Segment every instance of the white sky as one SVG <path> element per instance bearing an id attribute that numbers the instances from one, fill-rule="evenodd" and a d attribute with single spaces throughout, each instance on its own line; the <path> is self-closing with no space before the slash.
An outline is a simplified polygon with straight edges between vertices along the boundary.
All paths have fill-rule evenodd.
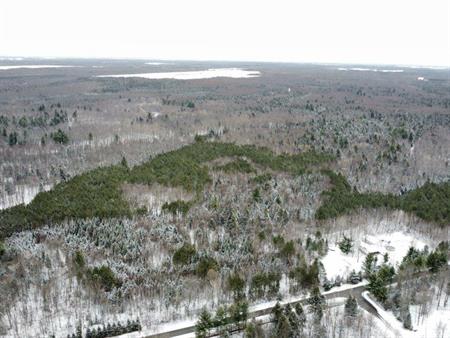
<path id="1" fill-rule="evenodd" d="M 0 56 L 108 57 L 131 57 L 161 59 L 233 60 L 397 64 L 435 65 L 450 66 L 450 0 L 262 0 L 53 0 L 0 0 Z"/>

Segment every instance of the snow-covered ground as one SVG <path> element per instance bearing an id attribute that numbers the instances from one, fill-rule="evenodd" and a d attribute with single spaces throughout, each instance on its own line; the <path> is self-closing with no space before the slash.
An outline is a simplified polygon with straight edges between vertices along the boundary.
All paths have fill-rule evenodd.
<path id="1" fill-rule="evenodd" d="M 395 267 L 400 263 L 410 247 L 413 246 L 418 249 L 422 249 L 427 244 L 422 240 L 417 239 L 411 234 L 407 234 L 401 231 L 390 233 L 385 233 L 361 236 L 361 238 L 354 238 L 354 244 L 352 252 L 348 254 L 343 253 L 336 244 L 330 244 L 329 250 L 327 254 L 322 260 L 328 279 L 332 280 L 339 276 L 345 278 L 353 271 L 359 272 L 367 254 L 373 252 L 378 252 L 378 263 L 383 262 L 383 254 L 388 253 L 390 263 Z"/>
<path id="2" fill-rule="evenodd" d="M 261 76 L 259 71 L 253 71 L 245 70 L 238 68 L 219 68 L 217 69 L 210 69 L 202 71 L 169 72 L 151 73 L 129 74 L 105 75 L 101 75 L 96 77 L 106 78 L 104 77 L 121 78 L 138 77 L 148 79 L 176 79 L 180 80 L 203 79 L 207 79 L 220 77 L 239 78 L 248 78 Z"/>
<path id="3" fill-rule="evenodd" d="M 450 337 L 450 326 L 449 322 L 450 316 L 450 303 L 445 306 L 441 305 L 438 309 L 436 300 L 431 304 L 428 315 L 424 317 L 423 321 L 418 322 L 418 306 L 412 306 L 410 307 L 412 319 L 413 331 L 405 329 L 402 324 L 394 315 L 391 311 L 387 311 L 370 296 L 368 291 L 363 293 L 363 297 L 375 307 L 382 318 L 386 326 L 390 328 L 395 337 L 416 338 L 427 338 Z"/>
<path id="4" fill-rule="evenodd" d="M 363 337 L 368 338 L 399 338 L 392 331 L 388 329 L 382 320 L 369 313 L 362 308 L 358 306 L 358 313 L 356 317 L 348 318 L 345 317 L 345 305 L 341 304 L 341 305 L 336 304 L 324 312 L 324 318 L 323 320 L 327 329 L 327 337 L 334 337 L 359 338 Z"/>
<path id="5" fill-rule="evenodd" d="M 39 192 L 46 191 L 50 190 L 51 185 L 42 185 L 44 186 L 36 185 L 15 185 L 13 194 L 0 194 L 0 210 L 12 207 L 19 204 L 26 204 L 30 203 L 33 199 Z"/>
<path id="6" fill-rule="evenodd" d="M 76 66 L 66 65 L 10 65 L 8 66 L 0 66 L 0 70 L 4 70 L 23 69 L 38 69 L 45 68 L 69 68 L 74 67 Z"/>

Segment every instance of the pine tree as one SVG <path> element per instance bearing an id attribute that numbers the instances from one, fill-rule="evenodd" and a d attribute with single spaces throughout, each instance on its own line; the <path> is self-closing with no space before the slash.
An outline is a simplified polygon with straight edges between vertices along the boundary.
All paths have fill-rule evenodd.
<path id="1" fill-rule="evenodd" d="M 295 307 L 295 311 L 297 315 L 298 321 L 298 325 L 300 333 L 304 328 L 306 324 L 306 315 L 301 304 L 300 303 L 296 303 Z"/>
<path id="2" fill-rule="evenodd" d="M 311 297 L 308 300 L 308 304 L 310 305 L 310 309 L 312 313 L 313 313 L 315 317 L 315 321 L 320 322 L 323 316 L 323 308 L 325 301 L 325 300 L 324 296 L 320 294 L 320 290 L 317 286 L 313 289 Z"/>
<path id="3" fill-rule="evenodd" d="M 277 324 L 275 328 L 275 333 L 277 338 L 290 338 L 292 335 L 292 329 L 289 322 L 288 318 L 286 317 L 284 313 L 281 313 L 278 320 Z"/>
<path id="4" fill-rule="evenodd" d="M 128 169 L 128 164 L 126 159 L 123 155 L 122 157 L 121 164 L 124 168 Z"/>
<path id="5" fill-rule="evenodd" d="M 341 251 L 345 254 L 347 254 L 351 252 L 353 245 L 353 239 L 346 237 L 345 234 L 343 240 L 338 243 L 338 245 Z"/>
<path id="6" fill-rule="evenodd" d="M 210 329 L 212 325 L 212 321 L 210 313 L 205 309 L 201 312 L 195 328 L 195 333 L 197 338 L 206 338 L 208 335 L 209 329 Z"/>
<path id="7" fill-rule="evenodd" d="M 281 303 L 277 302 L 274 307 L 273 306 L 271 313 L 272 311 L 272 320 L 275 324 L 275 326 L 277 326 L 282 313 L 282 309 L 280 304 Z"/>
<path id="8" fill-rule="evenodd" d="M 383 303 L 386 301 L 387 297 L 387 289 L 382 279 L 377 276 L 376 274 L 372 274 L 369 278 L 369 282 L 368 289 L 377 299 L 378 300 Z"/>
<path id="9" fill-rule="evenodd" d="M 295 336 L 295 333 L 297 333 L 299 329 L 299 322 L 298 317 L 296 313 L 292 308 L 290 304 L 288 303 L 285 308 L 284 311 L 284 313 L 289 322 L 289 324 L 291 328 L 292 336 Z"/>
<path id="10" fill-rule="evenodd" d="M 363 264 L 363 269 L 366 277 L 369 277 L 373 272 L 374 268 L 376 264 L 376 257 L 374 253 L 368 253 Z"/>
<path id="11" fill-rule="evenodd" d="M 356 299 L 350 295 L 347 299 L 345 305 L 345 314 L 346 316 L 355 317 L 357 313 L 357 309 L 358 305 Z"/>

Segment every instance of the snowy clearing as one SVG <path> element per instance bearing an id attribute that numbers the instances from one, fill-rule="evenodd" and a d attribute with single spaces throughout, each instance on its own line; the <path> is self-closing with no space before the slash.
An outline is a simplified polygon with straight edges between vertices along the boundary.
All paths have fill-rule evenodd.
<path id="1" fill-rule="evenodd" d="M 207 79 L 220 77 L 239 78 L 249 78 L 261 76 L 259 71 L 251 71 L 245 70 L 238 68 L 219 68 L 217 69 L 210 69 L 202 71 L 171 72 L 151 73 L 129 74 L 107 75 L 96 76 L 102 78 L 108 77 L 117 78 L 121 78 L 138 77 L 148 79 L 175 79 L 182 80 L 203 79 Z"/>
<path id="2" fill-rule="evenodd" d="M 359 239 L 355 240 L 352 252 L 348 254 L 344 254 L 337 245 L 331 245 L 327 254 L 322 260 L 328 279 L 332 280 L 339 276 L 346 278 L 353 270 L 356 272 L 360 271 L 363 263 L 367 254 L 373 252 L 378 252 L 378 262 L 382 262 L 384 253 L 388 253 L 390 263 L 395 267 L 400 263 L 410 247 L 413 246 L 418 249 L 422 249 L 426 244 L 421 240 L 416 239 L 410 234 L 406 234 L 399 231 L 392 233 L 385 233 L 377 235 L 369 235 L 363 236 Z"/>

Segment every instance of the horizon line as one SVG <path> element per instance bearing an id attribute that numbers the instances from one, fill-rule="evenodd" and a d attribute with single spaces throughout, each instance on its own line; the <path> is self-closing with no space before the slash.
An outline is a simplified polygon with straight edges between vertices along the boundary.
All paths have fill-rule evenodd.
<path id="1" fill-rule="evenodd" d="M 285 61 L 263 60 L 228 59 L 197 59 L 189 58 L 185 59 L 181 58 L 180 59 L 133 56 L 116 57 L 110 56 L 44 56 L 4 55 L 0 55 L 0 62 L 5 61 L 18 61 L 26 59 L 59 60 L 119 60 L 123 61 L 128 60 L 156 61 L 173 62 L 173 61 L 180 62 L 223 62 L 242 63 L 246 62 L 253 63 L 291 64 L 305 64 L 330 66 L 337 65 L 335 66 L 344 65 L 360 65 L 383 66 L 421 68 L 450 69 L 450 64 L 445 65 L 439 64 L 394 63 L 385 63 L 369 62 L 331 61 L 322 62 L 318 61 Z"/>

